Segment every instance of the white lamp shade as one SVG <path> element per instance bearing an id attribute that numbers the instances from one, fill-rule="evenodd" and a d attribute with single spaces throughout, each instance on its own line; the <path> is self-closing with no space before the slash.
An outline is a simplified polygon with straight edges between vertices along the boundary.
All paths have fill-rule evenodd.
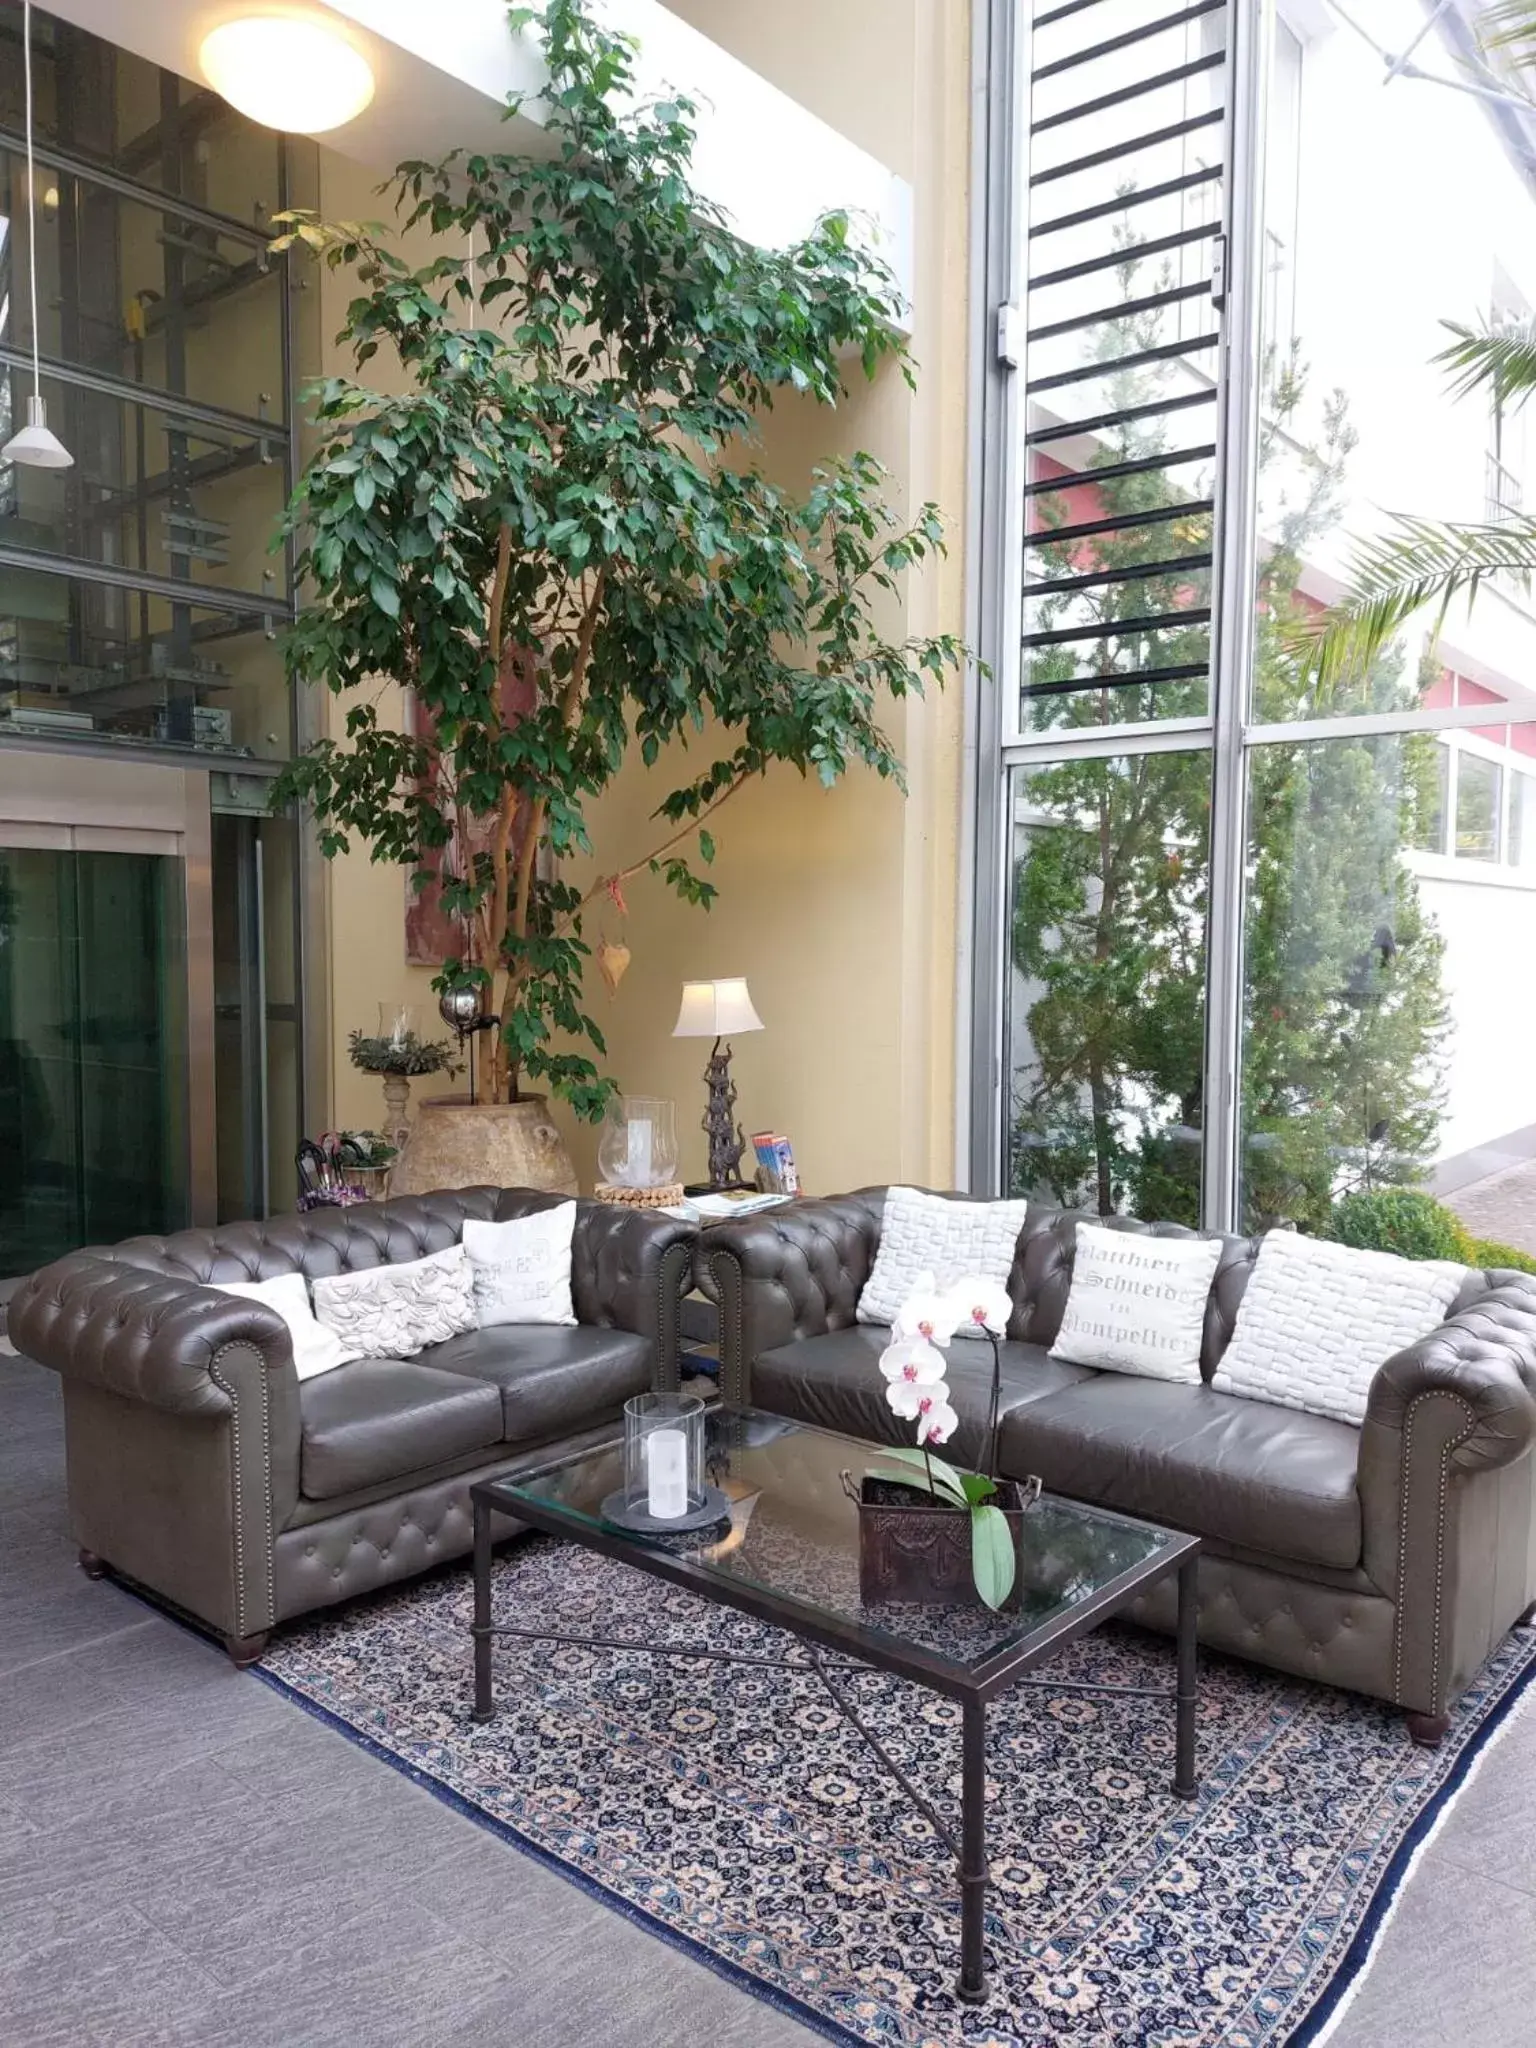
<path id="1" fill-rule="evenodd" d="M 211 87 L 239 111 L 262 125 L 291 133 L 317 134 L 339 127 L 359 115 L 373 100 L 375 84 L 372 68 L 361 52 L 326 19 L 296 11 L 258 13 L 228 21 L 213 29 L 203 40 L 199 54 L 201 68 Z"/>
<path id="2" fill-rule="evenodd" d="M 48 427 L 46 420 L 46 404 L 40 395 L 30 395 L 27 401 L 27 423 L 0 448 L 0 461 L 38 468 L 61 468 L 71 466 L 74 458 Z"/>
<path id="3" fill-rule="evenodd" d="M 731 978 L 715 981 L 684 982 L 678 1020 L 672 1036 L 721 1037 L 764 1028 L 755 1010 L 744 978 Z"/>

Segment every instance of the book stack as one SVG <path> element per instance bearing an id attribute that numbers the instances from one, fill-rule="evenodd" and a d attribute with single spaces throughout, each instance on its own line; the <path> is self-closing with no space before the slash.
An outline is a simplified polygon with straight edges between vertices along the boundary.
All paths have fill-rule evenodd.
<path id="1" fill-rule="evenodd" d="M 759 1183 L 767 1191 L 788 1195 L 798 1193 L 799 1183 L 791 1144 L 786 1136 L 762 1131 L 753 1135 L 752 1142 L 759 1166 Z"/>

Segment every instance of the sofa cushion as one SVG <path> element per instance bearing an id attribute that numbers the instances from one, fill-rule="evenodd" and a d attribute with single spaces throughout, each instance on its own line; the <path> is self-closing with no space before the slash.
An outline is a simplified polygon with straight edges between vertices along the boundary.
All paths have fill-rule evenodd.
<path id="1" fill-rule="evenodd" d="M 889 1407 L 878 1362 L 891 1337 L 885 1326 L 859 1325 L 839 1331 L 796 1341 L 761 1353 L 752 1366 L 750 1399 L 752 1406 L 867 1440 L 896 1443 L 915 1442 L 914 1425 L 898 1418 Z M 973 1465 L 981 1458 L 990 1397 L 991 1347 L 985 1343 L 951 1344 L 946 1354 L 946 1377 L 961 1425 L 943 1449 L 950 1462 Z M 1084 1368 L 1051 1359 L 1042 1347 L 1016 1342 L 1002 1343 L 1000 1413 L 1095 1376 Z"/>
<path id="2" fill-rule="evenodd" d="M 1017 1478 L 1037 1473 L 1047 1489 L 1178 1527 L 1258 1554 L 1348 1569 L 1360 1562 L 1363 1530 L 1356 1480 L 1360 1432 L 1343 1423 L 1219 1393 L 1209 1388 L 1104 1374 L 1010 1413 L 1002 1428 L 1001 1470 Z"/>
<path id="3" fill-rule="evenodd" d="M 962 1278 L 978 1275 L 1001 1286 L 1006 1284 L 1029 1205 L 1022 1199 L 986 1202 L 940 1196 L 906 1186 L 892 1186 L 886 1190 L 880 1238 L 872 1270 L 857 1302 L 857 1322 L 879 1327 L 889 1326 L 925 1275 L 941 1294 Z M 963 1334 L 985 1341 L 979 1332 L 964 1330 Z"/>
<path id="4" fill-rule="evenodd" d="M 459 1375 L 496 1389 L 501 1406 L 500 1432 L 507 1443 L 536 1443 L 620 1414 L 627 1398 L 652 1386 L 656 1352 L 651 1340 L 618 1328 L 498 1325 L 460 1335 L 423 1353 L 421 1361 L 445 1373 Z"/>
<path id="5" fill-rule="evenodd" d="M 497 1389 L 412 1361 L 365 1359 L 302 1383 L 301 1492 L 310 1499 L 327 1499 L 428 1468 L 501 1442 L 502 1413 Z"/>
<path id="6" fill-rule="evenodd" d="M 1231 1394 L 1297 1408 L 1348 1423 L 1363 1424 L 1372 1382 L 1382 1364 L 1444 1324 L 1467 1279 L 1467 1267 L 1450 1261 L 1418 1260 L 1274 1229 L 1265 1236 L 1228 1345 L 1214 1378 L 1215 1387 Z"/>

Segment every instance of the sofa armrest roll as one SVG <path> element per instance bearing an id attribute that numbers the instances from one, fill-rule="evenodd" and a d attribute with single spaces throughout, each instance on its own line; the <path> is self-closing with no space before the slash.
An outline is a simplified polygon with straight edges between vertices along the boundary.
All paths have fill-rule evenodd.
<path id="1" fill-rule="evenodd" d="M 66 1377 L 170 1413 L 214 1417 L 230 1414 L 235 1399 L 220 1367 L 220 1355 L 236 1345 L 259 1355 L 267 1373 L 292 1372 L 292 1345 L 286 1324 L 266 1305 L 87 1251 L 65 1257 L 26 1279 L 11 1297 L 7 1320 L 9 1337 L 20 1353 Z"/>
<path id="2" fill-rule="evenodd" d="M 850 1326 L 856 1319 L 857 1302 L 872 1270 L 879 1239 L 885 1189 L 876 1188 L 838 1197 L 793 1201 L 748 1217 L 707 1227 L 701 1235 L 698 1255 L 702 1284 L 719 1306 L 723 1395 L 736 1406 L 750 1404 L 751 1364 L 763 1350 Z"/>
<path id="3" fill-rule="evenodd" d="M 1363 1568 L 1375 1587 L 1394 1604 L 1389 1696 L 1413 1712 L 1437 1720 L 1531 1598 L 1529 1453 L 1536 1442 L 1536 1281 L 1503 1272 L 1437 1329 L 1387 1360 L 1373 1380 L 1361 1435 L 1358 1477 L 1363 1526 Z"/>
<path id="4" fill-rule="evenodd" d="M 1490 1470 L 1516 1461 L 1536 1443 L 1536 1280 L 1503 1273 L 1481 1295 L 1432 1332 L 1390 1358 L 1376 1373 L 1369 1396 L 1362 1449 L 1363 1470 L 1383 1435 L 1392 1440 L 1409 1433 L 1418 1403 L 1438 1395 L 1461 1410 L 1461 1418 L 1448 1436 L 1445 1449 L 1451 1467 L 1464 1471 Z"/>
<path id="5" fill-rule="evenodd" d="M 692 1222 L 642 1208 L 584 1200 L 579 1203 L 572 1250 L 572 1296 L 579 1322 L 623 1329 L 654 1340 L 658 1348 L 658 1368 L 664 1384 L 676 1384 L 680 1300 L 691 1280 L 697 1229 Z"/>

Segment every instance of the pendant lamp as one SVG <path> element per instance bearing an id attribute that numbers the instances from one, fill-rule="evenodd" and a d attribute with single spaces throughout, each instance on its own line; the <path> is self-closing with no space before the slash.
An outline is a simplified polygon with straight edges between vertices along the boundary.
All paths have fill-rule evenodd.
<path id="1" fill-rule="evenodd" d="M 38 468 L 61 468 L 70 466 L 74 458 L 47 426 L 45 402 L 41 394 L 36 269 L 36 217 L 33 148 L 34 117 L 31 48 L 31 0 L 24 1 L 25 141 L 26 145 L 29 279 L 33 366 L 33 389 L 27 400 L 27 423 L 0 448 L 0 460 Z"/>

